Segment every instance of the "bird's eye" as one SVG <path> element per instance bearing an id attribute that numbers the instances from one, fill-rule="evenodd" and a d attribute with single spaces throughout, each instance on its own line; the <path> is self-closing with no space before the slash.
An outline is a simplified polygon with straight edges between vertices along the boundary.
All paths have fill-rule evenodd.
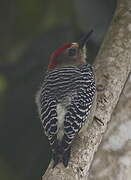
<path id="1" fill-rule="evenodd" d="M 75 56 L 77 51 L 76 48 L 70 48 L 68 54 L 69 52 L 69 56 Z"/>

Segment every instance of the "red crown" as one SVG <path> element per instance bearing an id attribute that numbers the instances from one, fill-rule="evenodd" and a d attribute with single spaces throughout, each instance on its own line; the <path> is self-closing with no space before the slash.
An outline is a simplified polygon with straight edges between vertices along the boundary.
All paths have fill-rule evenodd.
<path id="1" fill-rule="evenodd" d="M 71 43 L 65 43 L 65 44 L 54 51 L 53 52 L 51 55 L 50 62 L 48 66 L 48 70 L 49 70 L 53 69 L 56 65 L 57 63 L 56 59 L 57 55 L 61 53 L 61 52 L 67 48 L 68 48 L 73 44 Z"/>

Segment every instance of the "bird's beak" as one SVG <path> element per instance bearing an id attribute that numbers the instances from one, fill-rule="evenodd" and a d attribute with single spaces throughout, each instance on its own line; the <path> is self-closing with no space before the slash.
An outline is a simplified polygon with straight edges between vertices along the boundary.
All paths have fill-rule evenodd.
<path id="1" fill-rule="evenodd" d="M 78 42 L 79 46 L 81 49 L 86 45 L 90 38 L 93 32 L 93 30 L 90 30 L 87 34 L 82 37 Z"/>

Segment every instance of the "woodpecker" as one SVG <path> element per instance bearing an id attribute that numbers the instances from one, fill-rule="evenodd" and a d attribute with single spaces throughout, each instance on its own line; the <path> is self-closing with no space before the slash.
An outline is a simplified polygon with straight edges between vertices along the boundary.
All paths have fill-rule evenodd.
<path id="1" fill-rule="evenodd" d="M 66 43 L 62 46 L 55 50 L 51 55 L 47 71 L 41 87 L 36 96 L 36 102 L 38 109 L 39 114 L 45 134 L 48 138 L 51 147 L 52 153 L 52 157 L 54 162 L 53 167 L 55 167 L 59 162 L 63 162 L 64 166 L 67 167 L 70 158 L 71 146 L 74 139 L 82 127 L 82 126 L 87 118 L 88 122 L 88 116 L 91 110 L 96 92 L 95 77 L 91 65 L 87 64 L 86 57 L 86 45 L 92 33 L 92 30 L 77 42 Z"/>

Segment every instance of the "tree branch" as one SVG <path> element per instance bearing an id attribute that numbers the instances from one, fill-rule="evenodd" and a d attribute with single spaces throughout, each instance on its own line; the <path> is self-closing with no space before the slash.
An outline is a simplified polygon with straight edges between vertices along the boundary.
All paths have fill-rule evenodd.
<path id="1" fill-rule="evenodd" d="M 98 119 L 104 123 L 104 126 L 101 126 L 94 120 L 88 131 L 82 130 L 73 145 L 72 150 L 71 159 L 67 168 L 60 164 L 55 168 L 51 170 L 51 163 L 47 170 L 42 179 L 45 180 L 87 180 L 89 173 L 89 169 L 93 159 L 94 154 L 97 150 L 102 138 L 103 134 L 106 130 L 107 124 L 110 121 L 112 113 L 119 99 L 119 97 L 123 89 L 125 83 L 131 70 L 131 5 L 130 0 L 118 0 L 118 5 L 111 25 L 94 65 L 96 75 L 97 85 L 97 103 L 95 115 L 95 118 Z"/>
<path id="2" fill-rule="evenodd" d="M 101 143 L 97 152 L 96 153 L 91 166 L 89 175 L 88 180 L 130 180 L 131 178 L 131 126 L 131 73 L 130 75 L 122 93 L 119 99 L 119 101 L 112 115 L 111 121 L 108 126 L 108 128 Z"/>

